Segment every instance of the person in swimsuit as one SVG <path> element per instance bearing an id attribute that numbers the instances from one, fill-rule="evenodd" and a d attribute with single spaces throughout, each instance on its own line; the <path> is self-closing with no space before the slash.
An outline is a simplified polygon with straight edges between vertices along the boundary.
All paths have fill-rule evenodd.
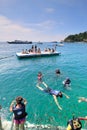
<path id="1" fill-rule="evenodd" d="M 64 87 L 70 87 L 71 81 L 69 78 L 66 78 L 63 82 Z"/>
<path id="2" fill-rule="evenodd" d="M 62 108 L 59 104 L 57 99 L 58 97 L 62 98 L 64 94 L 66 97 L 67 98 L 69 98 L 69 96 L 62 92 L 57 90 L 54 90 L 48 87 L 46 83 L 42 82 L 42 84 L 46 87 L 44 88 L 43 88 L 37 84 L 37 86 L 36 87 L 42 91 L 43 91 L 53 96 L 55 102 L 57 106 L 61 111 L 62 109 Z"/>
<path id="3" fill-rule="evenodd" d="M 42 82 L 42 78 L 43 76 L 41 72 L 38 72 L 38 81 L 39 83 Z"/>
<path id="4" fill-rule="evenodd" d="M 19 128 L 22 130 L 24 130 L 24 125 L 26 118 L 27 114 L 25 108 L 25 106 L 27 103 L 26 99 L 25 99 L 20 96 L 19 96 L 14 100 L 13 100 L 10 106 L 10 111 L 13 112 L 14 116 L 15 130 L 19 130 Z"/>
<path id="5" fill-rule="evenodd" d="M 87 102 L 87 98 L 83 97 L 79 97 L 78 103 L 79 101 L 79 103 L 82 102 Z"/>
<path id="6" fill-rule="evenodd" d="M 56 75 L 60 75 L 61 74 L 60 69 L 56 69 L 55 71 Z"/>

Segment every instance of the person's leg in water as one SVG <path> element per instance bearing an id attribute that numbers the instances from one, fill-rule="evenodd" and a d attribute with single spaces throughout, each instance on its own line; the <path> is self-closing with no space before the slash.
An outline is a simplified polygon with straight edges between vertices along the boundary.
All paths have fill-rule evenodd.
<path id="1" fill-rule="evenodd" d="M 0 118 L 0 130 L 3 130 L 2 126 L 1 117 Z"/>
<path id="2" fill-rule="evenodd" d="M 24 125 L 24 123 L 21 123 L 20 126 L 20 130 L 25 130 Z"/>
<path id="3" fill-rule="evenodd" d="M 19 130 L 19 124 L 15 124 L 15 130 Z"/>

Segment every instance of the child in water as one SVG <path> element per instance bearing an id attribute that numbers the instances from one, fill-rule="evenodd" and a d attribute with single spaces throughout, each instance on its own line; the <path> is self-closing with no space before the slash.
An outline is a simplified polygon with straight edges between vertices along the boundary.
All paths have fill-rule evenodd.
<path id="1" fill-rule="evenodd" d="M 41 72 L 38 72 L 38 81 L 41 82 L 42 82 L 42 78 L 43 76 Z"/>

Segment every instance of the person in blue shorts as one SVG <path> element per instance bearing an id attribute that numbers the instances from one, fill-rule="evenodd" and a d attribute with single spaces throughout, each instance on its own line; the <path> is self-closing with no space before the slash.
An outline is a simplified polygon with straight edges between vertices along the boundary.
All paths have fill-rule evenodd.
<path id="1" fill-rule="evenodd" d="M 66 97 L 67 98 L 69 98 L 69 96 L 62 92 L 57 90 L 54 90 L 48 87 L 46 83 L 42 82 L 42 84 L 46 87 L 44 88 L 42 87 L 37 84 L 37 88 L 40 89 L 40 90 L 45 92 L 53 96 L 55 102 L 57 106 L 61 111 L 62 109 L 62 108 L 59 104 L 57 99 L 58 97 L 62 98 L 64 94 Z"/>

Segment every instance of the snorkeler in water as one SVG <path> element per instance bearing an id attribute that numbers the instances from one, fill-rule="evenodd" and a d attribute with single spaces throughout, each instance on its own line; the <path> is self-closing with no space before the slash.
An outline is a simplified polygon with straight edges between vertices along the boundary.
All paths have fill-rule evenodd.
<path id="1" fill-rule="evenodd" d="M 63 82 L 64 87 L 70 87 L 71 83 L 71 82 L 70 78 L 67 77 Z"/>
<path id="2" fill-rule="evenodd" d="M 70 97 L 68 96 L 64 93 L 60 91 L 56 90 L 54 90 L 48 87 L 46 83 L 42 82 L 42 84 L 46 87 L 44 88 L 43 88 L 37 84 L 37 88 L 38 88 L 42 91 L 43 91 L 53 96 L 55 102 L 59 109 L 62 110 L 62 108 L 59 104 L 57 99 L 58 97 L 62 98 L 64 94 L 65 95 L 67 99 L 68 98 Z"/>

